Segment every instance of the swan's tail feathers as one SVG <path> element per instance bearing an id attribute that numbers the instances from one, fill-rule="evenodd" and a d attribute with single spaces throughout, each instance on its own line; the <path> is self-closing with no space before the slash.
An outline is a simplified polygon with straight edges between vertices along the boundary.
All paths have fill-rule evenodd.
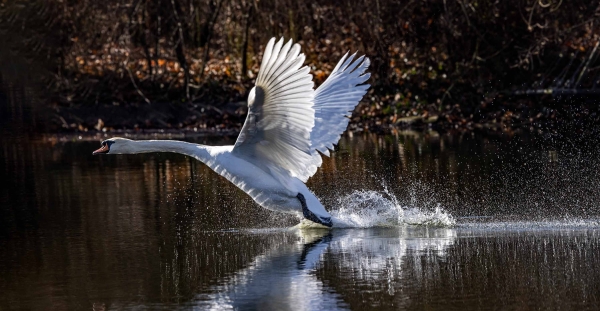
<path id="1" fill-rule="evenodd" d="M 331 218 L 331 217 L 325 210 L 325 214 L 327 214 L 327 216 L 323 215 L 318 215 L 314 212 L 310 210 L 307 204 L 307 202 L 303 194 L 299 193 L 298 193 L 297 197 L 301 203 L 302 207 L 303 216 L 307 219 L 311 221 L 331 228 L 333 225 Z M 322 214 L 322 211 L 321 213 L 318 214 Z M 324 212 L 324 207 L 323 210 Z"/>
<path id="2" fill-rule="evenodd" d="M 329 156 L 329 150 L 333 150 L 347 126 L 354 109 L 366 93 L 370 85 L 364 83 L 369 79 L 370 75 L 367 71 L 370 64 L 370 59 L 364 56 L 357 57 L 356 53 L 348 57 L 348 53 L 340 60 L 326 81 L 316 90 L 314 99 L 315 123 L 311 133 L 311 148 Z"/>

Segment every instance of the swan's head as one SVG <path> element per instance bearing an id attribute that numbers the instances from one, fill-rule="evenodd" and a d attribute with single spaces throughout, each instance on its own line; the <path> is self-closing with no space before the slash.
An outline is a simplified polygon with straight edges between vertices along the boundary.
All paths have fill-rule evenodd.
<path id="1" fill-rule="evenodd" d="M 133 140 L 122 138 L 116 137 L 102 141 L 100 149 L 94 151 L 92 155 L 101 154 L 123 154 L 132 152 L 132 144 Z"/>

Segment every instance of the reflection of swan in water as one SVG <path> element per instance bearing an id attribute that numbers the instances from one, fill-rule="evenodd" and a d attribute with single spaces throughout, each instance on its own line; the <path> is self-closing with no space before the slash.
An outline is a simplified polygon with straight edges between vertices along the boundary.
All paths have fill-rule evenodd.
<path id="1" fill-rule="evenodd" d="M 306 219 L 329 227 L 333 225 L 330 215 L 307 187 L 305 183 L 322 163 L 321 152 L 327 156 L 346 128 L 352 111 L 370 86 L 363 83 L 371 76 L 365 71 L 371 62 L 365 57 L 343 56 L 328 78 L 318 89 L 314 90 L 309 67 L 301 67 L 305 59 L 298 44 L 293 45 L 291 40 L 283 46 L 283 39 L 276 42 L 274 37 L 267 44 L 255 86 L 250 92 L 248 99 L 248 115 L 234 146 L 207 146 L 178 141 L 159 141 L 155 140 L 137 141 L 120 138 L 112 138 L 102 142 L 102 147 L 93 154 L 130 154 L 154 152 L 176 152 L 196 158 L 251 196 L 259 205 L 272 210 L 302 214 Z"/>
<path id="2" fill-rule="evenodd" d="M 401 279 L 407 268 L 422 269 L 421 265 L 403 264 L 413 258 L 419 263 L 423 255 L 428 259 L 446 256 L 446 250 L 454 244 L 457 235 L 455 229 L 445 228 L 411 227 L 403 227 L 390 229 L 377 229 L 354 231 L 347 235 L 336 239 L 330 244 L 331 253 L 336 255 L 335 260 L 339 270 L 347 275 L 352 273 L 352 279 L 356 282 L 360 281 L 370 284 L 380 284 L 388 287 L 387 291 L 394 291 L 394 284 L 389 284 L 389 280 Z M 422 280 L 412 278 L 411 282 L 419 282 Z"/>
<path id="3" fill-rule="evenodd" d="M 211 294 L 200 296 L 198 300 L 207 302 L 200 305 L 204 308 L 216 309 L 257 310 L 333 310 L 342 308 L 339 305 L 340 300 L 334 292 L 324 289 L 324 286 L 312 272 L 321 255 L 327 248 L 333 237 L 328 230 L 311 230 L 306 232 L 298 231 L 305 243 L 281 244 L 259 256 L 246 268 L 225 279 L 223 284 L 214 287 Z"/>
<path id="4" fill-rule="evenodd" d="M 332 254 L 338 257 L 335 263 L 342 269 L 354 271 L 353 280 L 358 278 L 376 281 L 391 278 L 387 273 L 401 270 L 400 264 L 410 255 L 430 255 L 443 256 L 446 249 L 454 243 L 456 232 L 452 229 L 410 228 L 354 230 L 335 230 L 331 231 L 315 230 L 297 230 L 301 243 L 275 245 L 272 249 L 257 257 L 247 267 L 222 280 L 220 285 L 214 286 L 208 294 L 202 294 L 197 297 L 201 307 L 215 309 L 231 309 L 322 310 L 347 309 L 342 296 L 327 286 L 316 276 L 315 271 L 321 261 L 324 254 Z M 396 269 L 388 269 L 390 265 L 394 265 Z"/>

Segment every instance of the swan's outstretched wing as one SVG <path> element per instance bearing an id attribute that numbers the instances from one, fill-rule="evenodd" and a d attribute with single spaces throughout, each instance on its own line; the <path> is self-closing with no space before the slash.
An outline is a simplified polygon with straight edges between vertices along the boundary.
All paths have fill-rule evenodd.
<path id="1" fill-rule="evenodd" d="M 338 63 L 326 81 L 316 90 L 314 100 L 315 120 L 315 125 L 311 133 L 311 149 L 319 151 L 329 157 L 329 149 L 334 150 L 333 144 L 337 144 L 341 135 L 346 129 L 352 112 L 371 85 L 363 84 L 370 78 L 370 73 L 364 73 L 370 64 L 370 60 L 364 56 L 354 60 L 356 53 L 349 57 L 347 53 Z"/>
<path id="2" fill-rule="evenodd" d="M 251 90 L 248 100 L 248 113 L 245 123 L 232 151 L 236 156 L 241 157 L 269 172 L 289 188 L 289 176 L 294 176 L 305 182 L 317 169 L 311 151 L 310 133 L 314 125 L 314 115 L 313 104 L 314 94 L 312 78 L 308 67 L 301 67 L 305 59 L 304 54 L 299 54 L 301 47 L 297 44 L 292 45 L 291 40 L 283 46 L 283 38 L 276 43 L 274 38 L 267 44 L 255 87 Z"/>

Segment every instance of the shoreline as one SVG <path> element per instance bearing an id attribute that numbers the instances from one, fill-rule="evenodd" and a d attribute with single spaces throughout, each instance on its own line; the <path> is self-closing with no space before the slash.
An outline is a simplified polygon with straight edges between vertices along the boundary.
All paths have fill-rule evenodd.
<path id="1" fill-rule="evenodd" d="M 581 102 L 574 104 L 568 99 L 527 97 L 529 98 L 505 98 L 498 102 L 483 103 L 478 107 L 466 111 L 457 105 L 445 108 L 441 111 L 418 109 L 400 109 L 391 113 L 378 109 L 376 105 L 363 101 L 353 111 L 347 130 L 355 133 L 360 132 L 387 133 L 400 130 L 406 130 L 448 132 L 477 132 L 512 135 L 517 132 L 544 133 L 597 131 L 600 124 L 600 109 L 594 100 Z M 52 109 L 42 132 L 59 134 L 64 133 L 99 135 L 106 133 L 133 135 L 155 135 L 159 133 L 174 135 L 184 132 L 189 136 L 224 135 L 234 135 L 240 131 L 246 119 L 247 107 L 244 101 L 216 105 L 187 103 L 132 104 L 120 106 L 104 105 L 84 106 Z"/>
<path id="2" fill-rule="evenodd" d="M 81 141 L 99 141 L 113 137 L 120 137 L 132 139 L 155 139 L 159 140 L 168 139 L 176 139 L 180 140 L 206 138 L 230 138 L 236 140 L 240 130 L 234 129 L 205 129 L 196 131 L 187 129 L 146 129 L 144 130 L 117 130 L 102 132 L 98 131 L 78 132 L 51 132 L 35 133 L 30 136 L 31 140 L 36 141 L 64 142 Z M 510 138 L 515 136 L 528 135 L 537 135 L 533 132 L 519 130 L 510 132 L 473 130 L 451 130 L 441 131 L 431 128 L 390 127 L 383 131 L 365 131 L 361 129 L 353 130 L 349 127 L 341 136 L 351 137 L 361 135 L 426 136 L 433 136 L 435 137 L 447 135 L 453 136 L 470 134 L 491 137 L 499 137 Z"/>

